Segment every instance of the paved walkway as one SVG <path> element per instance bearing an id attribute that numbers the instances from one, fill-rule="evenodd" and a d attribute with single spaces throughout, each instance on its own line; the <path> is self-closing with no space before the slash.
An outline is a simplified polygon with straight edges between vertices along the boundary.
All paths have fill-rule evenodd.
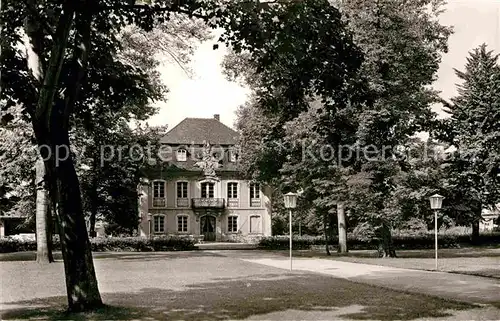
<path id="1" fill-rule="evenodd" d="M 299 271 L 309 271 L 346 279 L 352 281 L 404 291 L 427 294 L 460 301 L 483 304 L 493 304 L 500 308 L 500 280 L 496 279 L 448 273 L 386 267 L 382 266 L 345 262 L 326 259 L 302 258 L 293 258 L 293 269 Z M 254 259 L 247 255 L 241 255 L 239 258 L 245 261 L 274 267 L 289 270 L 290 264 L 288 258 L 278 255 L 271 255 L 267 252 L 264 258 Z M 222 250 L 219 254 L 230 256 L 239 256 L 236 252 L 229 253 Z"/>

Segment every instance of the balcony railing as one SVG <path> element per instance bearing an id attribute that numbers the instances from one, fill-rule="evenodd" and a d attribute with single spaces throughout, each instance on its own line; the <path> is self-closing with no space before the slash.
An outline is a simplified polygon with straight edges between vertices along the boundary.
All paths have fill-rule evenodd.
<path id="1" fill-rule="evenodd" d="M 166 199 L 164 198 L 153 198 L 153 207 L 166 207 Z"/>
<path id="2" fill-rule="evenodd" d="M 225 200 L 222 198 L 193 198 L 192 201 L 192 206 L 194 209 L 199 208 L 223 209 L 225 206 Z"/>
<path id="3" fill-rule="evenodd" d="M 253 198 L 251 199 L 250 200 L 250 206 L 253 207 L 261 207 L 261 199 L 259 198 Z"/>
<path id="4" fill-rule="evenodd" d="M 239 207 L 239 199 L 235 198 L 228 198 L 227 203 L 227 207 L 231 208 L 235 208 Z"/>
<path id="5" fill-rule="evenodd" d="M 177 207 L 189 207 L 190 203 L 188 198 L 177 198 Z"/>

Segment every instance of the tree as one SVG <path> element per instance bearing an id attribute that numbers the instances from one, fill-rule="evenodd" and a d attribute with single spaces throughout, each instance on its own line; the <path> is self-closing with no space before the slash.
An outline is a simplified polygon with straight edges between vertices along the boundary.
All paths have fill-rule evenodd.
<path id="1" fill-rule="evenodd" d="M 36 176 L 36 219 L 35 218 L 36 226 L 36 232 L 37 250 L 36 261 L 39 263 L 49 263 L 54 262 L 52 251 L 52 221 L 51 212 L 49 209 L 48 193 L 45 182 L 45 169 L 43 159 L 39 158 L 36 162 L 35 166 Z"/>
<path id="2" fill-rule="evenodd" d="M 137 186 L 141 178 L 145 176 L 148 167 L 155 166 L 148 162 L 156 162 L 156 152 L 159 148 L 159 141 L 165 132 L 166 127 L 157 127 L 139 126 L 133 129 L 126 123 L 122 121 L 113 128 L 106 128 L 106 135 L 102 139 L 103 146 L 113 147 L 115 149 L 106 150 L 101 154 L 100 150 L 86 150 L 89 154 L 87 160 L 88 167 L 84 168 L 81 182 L 85 208 L 89 218 L 89 234 L 92 235 L 97 217 L 104 220 L 108 227 L 105 233 L 132 235 L 138 224 Z M 151 155 L 146 154 L 151 150 Z M 120 148 L 119 153 L 116 148 Z"/>
<path id="3" fill-rule="evenodd" d="M 333 226 L 332 216 L 341 197 L 343 168 L 336 165 L 343 155 L 336 154 L 339 146 L 352 143 L 356 129 L 356 111 L 363 99 L 364 92 L 361 80 L 357 82 L 357 73 L 363 57 L 353 42 L 339 13 L 328 1 L 312 1 L 289 2 L 282 6 L 271 7 L 261 15 L 257 24 L 263 29 L 264 39 L 262 48 L 241 52 L 239 47 L 224 61 L 228 76 L 238 76 L 238 71 L 243 70 L 242 78 L 254 91 L 254 99 L 240 111 L 239 117 L 243 168 L 249 176 L 274 185 L 281 190 L 304 189 L 301 205 L 304 209 L 312 206 L 323 219 L 326 234 L 326 225 Z M 278 21 L 280 28 L 276 31 L 266 19 Z M 320 155 L 326 146 L 332 150 L 329 155 Z"/>
<path id="4" fill-rule="evenodd" d="M 110 112 L 106 112 L 109 104 L 99 96 L 92 100 L 94 105 L 91 123 L 82 122 L 80 131 L 77 135 L 80 151 L 78 163 L 81 180 L 84 210 L 89 218 L 89 235 L 95 237 L 95 223 L 98 212 L 116 232 L 131 234 L 137 225 L 136 187 L 139 178 L 137 164 L 140 160 L 131 160 L 130 153 L 131 146 L 146 148 L 148 144 L 153 144 L 158 138 L 153 135 L 156 129 L 149 129 L 149 133 L 143 133 L 142 144 L 138 146 L 139 132 L 132 130 L 124 121 L 145 121 L 157 111 L 147 99 L 136 100 L 133 96 L 114 103 L 115 108 Z M 201 20 L 194 20 L 179 14 L 172 14 L 168 21 L 155 23 L 153 30 L 147 32 L 136 26 L 129 26 L 123 30 L 120 39 L 122 50 L 117 54 L 120 61 L 143 71 L 149 75 L 150 90 L 158 100 L 163 99 L 167 89 L 162 83 L 157 68 L 162 63 L 162 55 L 168 63 L 175 63 L 189 74 L 188 63 L 193 53 L 195 42 L 209 39 L 208 26 Z M 101 153 L 107 151 L 105 147 L 114 148 L 110 152 L 115 153 L 118 146 L 122 148 L 120 160 L 115 157 L 103 163 Z M 123 184 L 116 184 L 119 179 L 123 179 Z M 146 142 L 146 136 L 152 139 Z"/>
<path id="5" fill-rule="evenodd" d="M 33 141 L 33 133 L 27 122 L 22 119 L 20 105 L 12 109 L 14 119 L 6 126 L 1 126 L 0 132 L 3 139 L 0 145 L 0 162 L 2 166 L 2 172 L 0 184 L 1 188 L 4 192 L 1 196 L 4 206 L 2 210 L 6 215 L 25 217 L 25 223 L 35 220 L 37 250 L 36 262 L 47 263 L 53 262 L 52 251 L 52 234 L 47 220 L 51 220 L 48 212 L 47 192 L 44 180 L 44 169 L 41 158 L 37 163 L 37 153 Z M 35 207 L 35 218 L 32 211 Z"/>
<path id="6" fill-rule="evenodd" d="M 112 109 L 116 102 L 133 96 L 135 102 L 159 98 L 158 94 L 150 84 L 148 75 L 145 71 L 123 63 L 117 57 L 121 47 L 117 36 L 126 25 L 134 24 L 147 31 L 154 27 L 155 21 L 169 20 L 171 12 L 201 17 L 212 27 L 222 27 L 226 30 L 221 40 L 241 48 L 266 49 L 262 33 L 253 27 L 264 21 L 269 27 L 268 31 L 280 29 L 279 25 L 265 11 L 265 19 L 255 19 L 255 13 L 270 5 L 261 3 L 214 1 L 159 1 L 154 4 L 142 3 L 138 4 L 114 0 L 48 1 L 40 5 L 37 0 L 22 2 L 9 1 L 2 9 L 2 71 L 1 80 L 8 109 L 18 103 L 22 105 L 32 125 L 35 138 L 44 162 L 52 207 L 55 212 L 60 230 L 62 252 L 64 260 L 69 309 L 73 311 L 80 311 L 92 309 L 102 304 L 96 278 L 85 224 L 80 187 L 70 147 L 70 130 L 75 122 L 83 121 L 87 124 L 92 123 L 93 99 L 100 96 L 102 105 Z M 27 37 L 27 56 L 23 56 L 20 45 L 23 29 Z M 251 24 L 236 25 L 230 22 L 234 19 L 251 20 Z M 283 14 L 287 4 L 278 3 L 276 13 Z M 11 121 L 12 117 L 9 111 L 2 116 L 2 122 Z"/>
<path id="7" fill-rule="evenodd" d="M 347 20 L 355 42 L 362 50 L 365 55 L 361 74 L 369 83 L 370 103 L 366 104 L 358 119 L 357 142 L 360 157 L 349 180 L 351 189 L 351 206 L 354 206 L 357 219 L 369 223 L 376 231 L 377 237 L 380 241 L 379 250 L 381 256 L 395 256 L 391 238 L 391 229 L 398 215 L 394 212 L 393 195 L 398 184 L 398 179 L 404 166 L 398 151 L 398 147 L 407 145 L 412 136 L 419 132 L 428 129 L 435 115 L 430 109 L 431 104 L 439 100 L 436 93 L 430 87 L 435 79 L 442 53 L 447 51 L 447 40 L 452 30 L 438 22 L 438 18 L 444 1 L 436 0 L 413 1 L 407 0 L 385 1 L 346 0 L 339 5 Z"/>
<path id="8" fill-rule="evenodd" d="M 500 200 L 500 126 L 500 67 L 498 63 L 498 56 L 487 50 L 487 46 L 484 44 L 472 51 L 467 59 L 464 72 L 456 70 L 456 74 L 463 81 L 458 87 L 458 96 L 454 97 L 451 104 L 447 104 L 446 112 L 450 114 L 450 118 L 443 120 L 437 136 L 455 148 L 446 162 L 445 182 L 447 188 L 450 192 L 450 202 L 454 207 L 459 222 L 466 222 L 472 225 L 472 236 L 475 241 L 479 234 L 479 225 L 483 208 L 497 204 Z"/>
<path id="9" fill-rule="evenodd" d="M 62 251 L 64 260 L 69 309 L 75 311 L 91 309 L 101 304 L 84 218 L 79 184 L 70 147 L 70 129 L 76 119 L 91 123 L 92 107 L 89 102 L 92 97 L 100 96 L 104 104 L 111 106 L 119 99 L 134 97 L 135 102 L 157 98 L 148 83 L 148 74 L 144 71 L 119 62 L 116 56 L 121 47 L 116 36 L 128 22 L 149 30 L 153 25 L 154 17 L 165 19 L 169 11 L 191 13 L 196 8 L 194 1 L 186 4 L 166 3 L 160 8 L 147 5 L 131 5 L 115 1 L 106 2 L 96 1 L 84 1 L 44 2 L 43 7 L 35 0 L 21 2 L 7 2 L 2 8 L 2 87 L 7 109 L 18 103 L 22 105 L 25 113 L 31 121 L 35 138 L 44 162 L 51 201 L 60 229 Z M 26 58 L 18 45 L 23 37 L 20 30 L 24 30 L 29 40 L 26 44 Z M 8 110 L 2 116 L 2 121 L 7 122 L 13 118 Z"/>

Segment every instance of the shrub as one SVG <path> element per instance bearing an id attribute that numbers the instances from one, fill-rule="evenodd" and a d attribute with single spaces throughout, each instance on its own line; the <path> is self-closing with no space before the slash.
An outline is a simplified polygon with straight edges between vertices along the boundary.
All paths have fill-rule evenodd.
<path id="1" fill-rule="evenodd" d="M 500 233 L 496 232 L 481 234 L 477 243 L 472 245 L 470 235 L 458 234 L 455 235 L 446 233 L 438 235 L 438 244 L 440 248 L 459 248 L 464 246 L 479 245 L 487 246 L 490 245 L 500 245 Z M 407 249 L 430 249 L 434 248 L 434 234 L 428 232 L 416 234 L 407 234 L 399 233 L 393 236 L 393 243 L 396 250 Z M 373 250 L 377 249 L 377 240 L 373 238 L 369 239 L 364 237 L 359 238 L 359 234 L 348 233 L 347 237 L 348 249 L 353 250 Z M 272 237 L 263 237 L 259 243 L 259 248 L 271 250 L 283 250 L 289 248 L 289 236 L 272 236 Z M 324 237 L 320 236 L 316 237 L 306 236 L 294 236 L 292 245 L 294 250 L 304 250 L 323 245 L 325 245 Z M 330 242 L 333 247 L 337 247 L 338 241 L 336 236 Z"/>
<path id="2" fill-rule="evenodd" d="M 139 252 L 156 251 L 178 251 L 191 250 L 195 249 L 196 240 L 192 237 L 186 236 L 163 236 L 150 239 L 139 237 L 122 237 L 94 238 L 90 239 L 91 247 L 92 251 L 96 252 L 115 251 L 135 251 Z M 8 237 L 0 239 L 0 253 L 18 252 L 27 251 L 36 251 L 36 241 Z M 53 238 L 53 250 L 60 250 L 60 244 L 58 236 Z"/>
<path id="3" fill-rule="evenodd" d="M 259 241 L 258 246 L 260 248 L 265 249 L 280 250 L 289 248 L 289 236 L 273 236 L 271 237 L 264 237 Z M 292 243 L 293 249 L 297 250 L 301 250 L 310 249 L 312 245 L 316 245 L 325 244 L 323 237 L 319 236 L 298 236 L 294 235 L 292 239 Z"/>
<path id="4" fill-rule="evenodd" d="M 13 238 L 8 237 L 6 238 L 1 238 L 0 241 L 0 253 L 20 252 L 23 251 L 36 251 L 36 242 L 32 240 L 29 240 Z"/>

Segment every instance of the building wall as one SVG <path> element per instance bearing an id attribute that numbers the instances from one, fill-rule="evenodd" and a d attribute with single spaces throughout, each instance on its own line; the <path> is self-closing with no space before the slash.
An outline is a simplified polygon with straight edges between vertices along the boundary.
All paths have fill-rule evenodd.
<path id="1" fill-rule="evenodd" d="M 203 180 L 190 177 L 180 177 L 166 181 L 166 206 L 161 208 L 153 207 L 153 193 L 152 188 L 154 180 L 146 181 L 140 186 L 139 213 L 141 217 L 140 230 L 140 235 L 149 236 L 151 230 L 153 235 L 181 235 L 185 234 L 197 236 L 201 235 L 200 226 L 200 217 L 204 215 L 191 209 L 191 198 L 201 198 L 201 192 L 200 186 Z M 215 183 L 214 198 L 225 198 L 225 210 L 220 210 L 216 215 L 216 241 L 251 241 L 255 238 L 271 235 L 271 190 L 267 187 L 261 186 L 260 195 L 261 203 L 259 207 L 250 207 L 250 199 L 249 182 L 243 180 L 224 178 Z M 178 207 L 176 185 L 177 181 L 188 181 L 188 189 L 189 207 Z M 227 182 L 238 182 L 238 203 L 236 207 L 228 207 L 227 196 Z M 165 231 L 161 233 L 153 233 L 154 215 L 165 215 Z M 178 232 L 177 215 L 188 215 L 188 232 Z M 228 232 L 228 216 L 237 216 L 238 232 Z M 148 214 L 151 214 L 150 221 L 148 221 Z"/>

